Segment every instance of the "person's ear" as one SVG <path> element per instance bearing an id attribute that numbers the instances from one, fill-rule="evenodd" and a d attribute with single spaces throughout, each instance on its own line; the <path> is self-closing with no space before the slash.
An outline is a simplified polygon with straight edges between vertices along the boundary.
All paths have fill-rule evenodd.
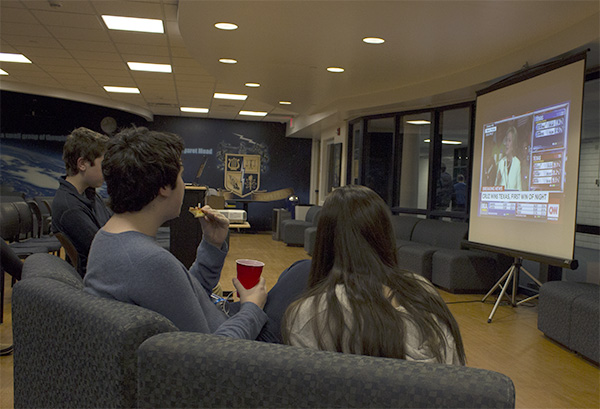
<path id="1" fill-rule="evenodd" d="M 172 194 L 173 189 L 168 185 L 165 186 L 160 188 L 159 191 L 159 196 L 167 198 L 168 197 Z"/>
<path id="2" fill-rule="evenodd" d="M 88 161 L 83 158 L 84 157 L 79 157 L 77 160 L 77 168 L 78 172 L 83 172 L 87 169 L 88 165 Z"/>

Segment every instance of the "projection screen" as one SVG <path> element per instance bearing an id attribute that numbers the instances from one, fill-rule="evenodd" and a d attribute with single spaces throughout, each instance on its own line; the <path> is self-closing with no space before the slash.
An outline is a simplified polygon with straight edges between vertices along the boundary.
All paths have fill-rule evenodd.
<path id="1" fill-rule="evenodd" d="M 580 141 L 585 60 L 584 55 L 578 60 L 508 86 L 480 94 L 477 98 L 470 211 L 469 241 L 482 244 L 562 259 L 573 259 L 574 248 Z"/>

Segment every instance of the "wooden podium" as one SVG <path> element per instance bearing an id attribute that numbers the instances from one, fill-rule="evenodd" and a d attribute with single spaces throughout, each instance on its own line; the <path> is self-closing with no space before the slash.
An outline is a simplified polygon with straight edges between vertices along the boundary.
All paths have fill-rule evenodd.
<path id="1" fill-rule="evenodd" d="M 202 238 L 202 230 L 200 224 L 188 210 L 188 207 L 203 206 L 207 188 L 203 186 L 186 186 L 181 212 L 179 217 L 170 221 L 170 252 L 174 255 L 189 269 L 195 260 L 196 256 L 196 250 Z"/>

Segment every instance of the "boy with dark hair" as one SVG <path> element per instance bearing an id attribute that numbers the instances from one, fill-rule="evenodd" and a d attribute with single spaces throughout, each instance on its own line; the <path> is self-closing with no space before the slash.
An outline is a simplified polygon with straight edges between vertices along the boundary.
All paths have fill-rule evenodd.
<path id="1" fill-rule="evenodd" d="M 225 217 L 208 206 L 202 208 L 205 217 L 199 218 L 203 232 L 202 240 L 197 249 L 197 258 L 188 271 L 177 258 L 157 244 L 155 237 L 159 227 L 168 220 L 179 217 L 185 189 L 182 176 L 181 154 L 183 150 L 182 140 L 175 134 L 151 131 L 145 128 L 133 128 L 122 131 L 111 140 L 103 162 L 103 171 L 110 199 L 110 205 L 115 213 L 96 235 L 90 251 L 87 274 L 84 279 L 85 291 L 100 296 L 138 305 L 159 313 L 168 318 L 182 331 L 211 333 L 237 338 L 256 339 L 267 319 L 263 309 L 267 297 L 264 277 L 254 288 L 245 289 L 235 277 L 233 283 L 240 296 L 239 311 L 229 317 L 211 301 L 211 290 L 217 285 L 228 249 L 226 241 L 229 223 Z"/>
<path id="2" fill-rule="evenodd" d="M 99 228 L 103 226 L 110 217 L 111 213 L 104 203 L 101 197 L 96 193 L 96 189 L 102 185 L 103 181 L 102 169 L 101 165 L 109 138 L 104 135 L 85 128 L 81 127 L 76 129 L 68 136 L 63 148 L 63 158 L 66 170 L 66 176 L 62 176 L 59 180 L 59 187 L 52 202 L 52 232 L 57 233 L 62 233 L 71 241 L 78 253 L 78 272 L 83 278 L 86 272 L 87 258 L 92 241 Z"/>

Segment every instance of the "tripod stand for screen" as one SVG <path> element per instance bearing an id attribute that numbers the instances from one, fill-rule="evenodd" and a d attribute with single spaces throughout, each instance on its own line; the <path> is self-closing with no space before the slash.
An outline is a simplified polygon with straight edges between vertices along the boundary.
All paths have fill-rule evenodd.
<path id="1" fill-rule="evenodd" d="M 504 274 L 484 297 L 482 300 L 483 303 L 499 286 L 502 289 L 493 308 L 487 322 L 491 323 L 493 317 L 503 297 L 506 296 L 513 307 L 515 307 L 521 304 L 538 297 L 539 294 L 534 295 L 520 301 L 516 302 L 517 287 L 519 278 L 519 273 L 521 270 L 527 274 L 532 280 L 540 286 L 543 284 L 530 274 L 526 269 L 522 267 L 522 258 L 518 257 L 515 257 L 513 263 Z M 512 280 L 512 293 L 510 298 L 506 293 L 506 291 Z"/>

